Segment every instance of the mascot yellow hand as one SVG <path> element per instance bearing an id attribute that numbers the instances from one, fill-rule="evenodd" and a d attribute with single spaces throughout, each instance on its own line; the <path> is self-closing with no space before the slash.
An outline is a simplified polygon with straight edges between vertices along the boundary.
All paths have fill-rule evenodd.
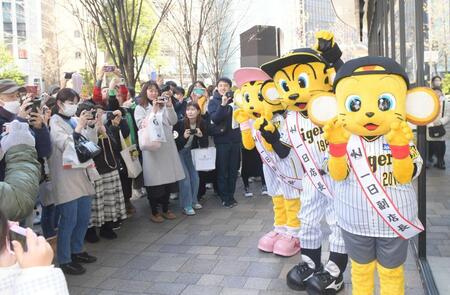
<path id="1" fill-rule="evenodd" d="M 239 109 L 234 110 L 233 115 L 234 120 L 240 124 L 244 122 L 249 120 L 250 117 L 249 116 L 246 111 L 243 111 L 245 110 L 239 108 Z"/>
<path id="2" fill-rule="evenodd" d="M 413 133 L 411 129 L 405 121 L 400 122 L 392 122 L 390 131 L 385 135 L 386 140 L 390 146 L 393 158 L 393 174 L 395 178 L 399 183 L 404 184 L 409 183 L 413 177 L 414 167 L 413 161 L 410 155 L 410 150 L 409 143 L 413 137 Z"/>
<path id="3" fill-rule="evenodd" d="M 338 181 L 342 181 L 347 177 L 349 172 L 347 163 L 346 148 L 347 144 L 350 134 L 343 126 L 341 122 L 337 119 L 333 119 L 328 122 L 323 128 L 324 132 L 324 138 L 329 141 L 330 151 L 330 158 L 328 162 L 328 168 L 330 175 L 334 180 Z"/>

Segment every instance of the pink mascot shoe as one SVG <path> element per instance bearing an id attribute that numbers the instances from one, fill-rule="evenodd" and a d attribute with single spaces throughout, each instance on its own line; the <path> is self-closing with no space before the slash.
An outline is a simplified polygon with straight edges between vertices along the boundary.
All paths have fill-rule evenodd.
<path id="1" fill-rule="evenodd" d="M 274 245 L 273 249 L 273 253 L 281 256 L 288 257 L 292 256 L 296 254 L 300 251 L 300 242 L 298 238 L 287 234 L 284 234 Z"/>
<path id="2" fill-rule="evenodd" d="M 276 231 L 270 231 L 270 232 L 266 234 L 259 239 L 258 245 L 258 249 L 262 251 L 272 253 L 274 249 L 274 246 L 277 241 L 283 237 L 283 234 L 275 232 Z"/>

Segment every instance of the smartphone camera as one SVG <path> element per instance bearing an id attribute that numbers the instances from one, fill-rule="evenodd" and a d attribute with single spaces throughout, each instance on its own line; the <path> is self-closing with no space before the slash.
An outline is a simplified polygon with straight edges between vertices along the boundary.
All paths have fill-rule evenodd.
<path id="1" fill-rule="evenodd" d="M 71 79 L 74 72 L 65 72 L 64 80 L 65 79 L 66 80 L 70 80 Z"/>

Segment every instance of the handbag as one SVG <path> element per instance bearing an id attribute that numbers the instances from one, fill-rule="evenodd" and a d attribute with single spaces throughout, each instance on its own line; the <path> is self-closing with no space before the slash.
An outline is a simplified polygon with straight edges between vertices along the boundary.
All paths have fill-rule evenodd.
<path id="1" fill-rule="evenodd" d="M 79 162 L 84 163 L 93 158 L 101 153 L 101 149 L 98 145 L 93 142 L 89 141 L 87 138 L 80 134 L 74 141 L 75 148 Z"/>
<path id="2" fill-rule="evenodd" d="M 122 149 L 120 153 L 123 160 L 127 169 L 128 177 L 131 178 L 136 178 L 140 175 L 143 170 L 141 164 L 139 160 L 137 148 L 135 144 L 128 146 L 127 145 L 124 138 L 123 137 L 122 133 L 120 131 L 120 137 Z"/>
<path id="3" fill-rule="evenodd" d="M 446 131 L 443 125 L 439 125 L 437 126 L 429 127 L 428 130 L 429 133 L 429 137 L 434 138 L 439 138 L 445 135 L 446 133 Z"/>
<path id="4" fill-rule="evenodd" d="M 161 146 L 161 142 L 165 142 L 166 140 L 165 135 L 162 124 L 162 113 L 160 118 L 157 114 L 151 121 L 150 115 L 145 118 L 143 122 L 143 126 L 138 132 L 138 138 L 139 146 L 141 150 L 150 151 L 154 151 L 158 150 Z"/>
<path id="5" fill-rule="evenodd" d="M 191 149 L 192 159 L 195 167 L 197 171 L 210 171 L 215 169 L 216 157 L 216 148 L 214 147 L 209 147 L 207 148 Z"/>

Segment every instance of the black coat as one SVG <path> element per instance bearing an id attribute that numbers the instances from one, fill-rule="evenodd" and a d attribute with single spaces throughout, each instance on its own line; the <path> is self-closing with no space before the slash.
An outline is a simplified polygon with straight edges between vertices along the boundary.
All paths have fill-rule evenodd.
<path id="1" fill-rule="evenodd" d="M 191 147 L 191 149 L 199 148 L 204 148 L 208 147 L 209 143 L 207 131 L 207 127 L 206 123 L 203 119 L 199 127 L 201 131 L 203 136 L 201 137 L 194 136 L 193 141 Z M 179 151 L 183 149 L 189 139 L 184 138 L 185 126 L 184 120 L 180 120 L 174 127 L 174 133 L 176 136 L 175 141 L 177 146 L 177 150 Z"/>

